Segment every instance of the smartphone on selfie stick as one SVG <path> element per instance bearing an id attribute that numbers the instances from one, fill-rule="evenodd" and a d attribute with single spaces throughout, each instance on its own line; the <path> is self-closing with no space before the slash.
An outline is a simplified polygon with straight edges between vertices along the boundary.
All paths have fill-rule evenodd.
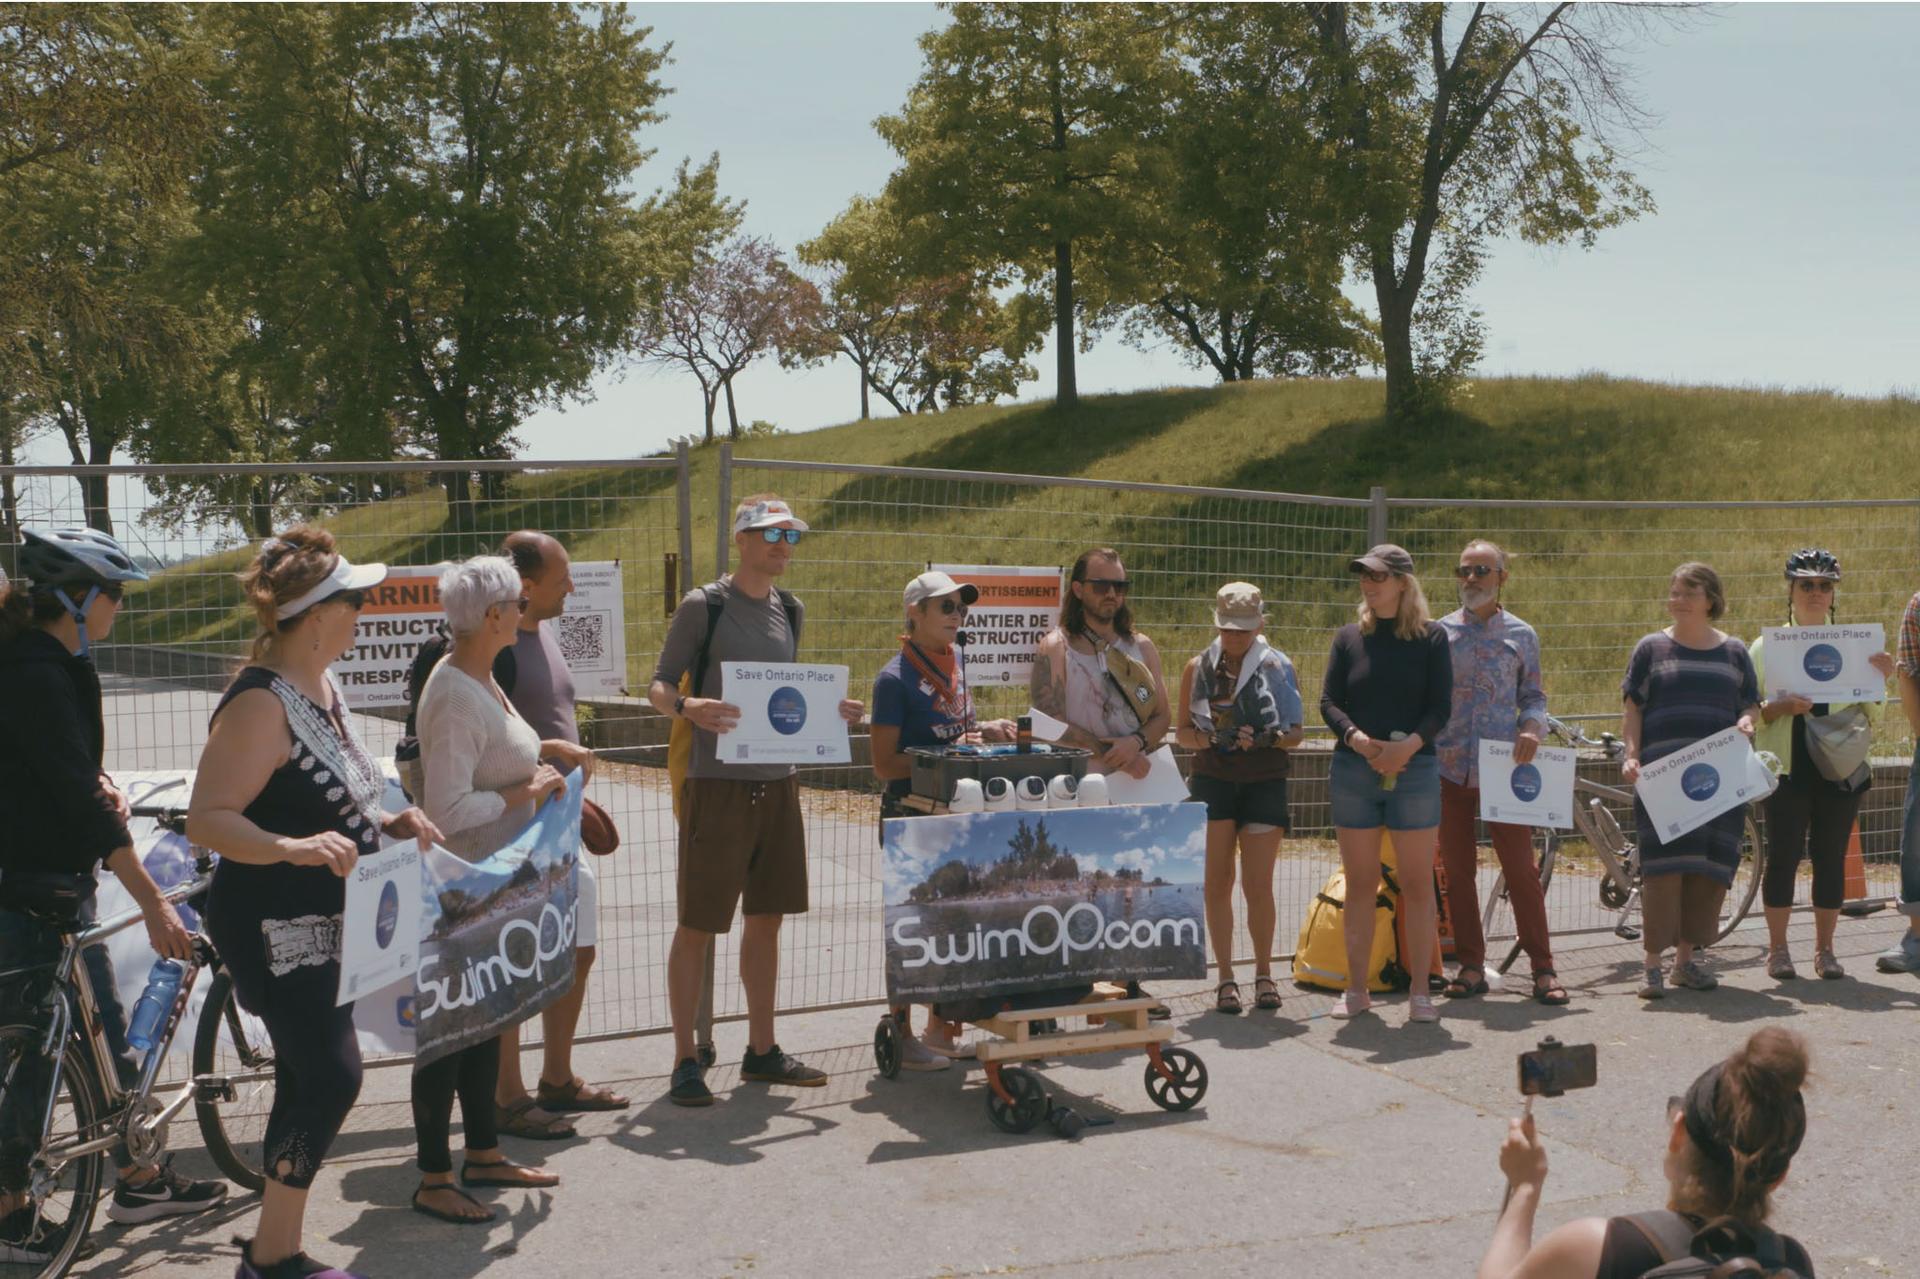
<path id="1" fill-rule="evenodd" d="M 1551 1035 L 1540 1041 L 1536 1049 L 1519 1054 L 1517 1062 L 1518 1085 L 1525 1100 L 1525 1114 L 1531 1117 L 1535 1096 L 1558 1097 L 1571 1090 L 1594 1087 L 1597 1081 L 1597 1053 L 1595 1044 L 1564 1045 Z M 1507 1201 L 1503 1196 L 1503 1211 Z"/>

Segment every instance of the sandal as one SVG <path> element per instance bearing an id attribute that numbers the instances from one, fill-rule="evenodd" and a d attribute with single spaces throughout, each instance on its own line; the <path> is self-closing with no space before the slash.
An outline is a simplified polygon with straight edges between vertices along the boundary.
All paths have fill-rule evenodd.
<path id="1" fill-rule="evenodd" d="M 1554 969 L 1541 969 L 1533 974 L 1535 1000 L 1542 1005 L 1558 1007 L 1569 1004 L 1570 996 L 1558 979 Z"/>
<path id="2" fill-rule="evenodd" d="M 1446 982 L 1442 992 L 1446 999 L 1460 999 L 1482 995 L 1489 993 L 1489 985 L 1486 979 L 1484 967 L 1463 967 L 1458 969 L 1455 976 Z M 1463 974 L 1468 972 L 1473 972 L 1476 976 L 1472 982 L 1468 982 Z"/>
<path id="3" fill-rule="evenodd" d="M 495 1105 L 496 1126 L 499 1133 L 531 1140 L 566 1140 L 578 1135 L 570 1121 L 564 1116 L 551 1114 L 541 1109 L 533 1097 L 526 1096 L 507 1106 Z"/>
<path id="4" fill-rule="evenodd" d="M 1219 984 L 1216 996 L 1216 1011 L 1228 1015 L 1238 1015 L 1244 1010 L 1237 982 L 1229 980 Z"/>
<path id="5" fill-rule="evenodd" d="M 1282 1000 L 1276 982 L 1270 977 L 1262 976 L 1255 979 L 1256 992 L 1255 1007 L 1264 1010 L 1275 1010 L 1281 1008 Z"/>
<path id="6" fill-rule="evenodd" d="M 554 1114 L 624 1110 L 631 1105 L 630 1099 L 617 1094 L 606 1088 L 595 1088 L 578 1075 L 566 1083 L 558 1085 L 550 1084 L 543 1079 L 537 1085 L 536 1100 L 539 1107 Z"/>
<path id="7" fill-rule="evenodd" d="M 471 1187 L 543 1188 L 557 1186 L 561 1178 L 556 1174 L 518 1164 L 506 1158 L 490 1161 L 477 1161 L 470 1158 L 463 1162 L 460 1174 L 460 1185 Z"/>
<path id="8" fill-rule="evenodd" d="M 480 1225 L 489 1223 L 496 1217 L 496 1210 L 483 1204 L 453 1184 L 429 1185 L 423 1182 L 416 1190 L 412 1198 L 412 1207 L 414 1211 L 450 1224 L 461 1225 Z M 422 1202 L 422 1194 L 445 1192 L 464 1201 L 485 1215 L 473 1216 L 436 1208 Z"/>

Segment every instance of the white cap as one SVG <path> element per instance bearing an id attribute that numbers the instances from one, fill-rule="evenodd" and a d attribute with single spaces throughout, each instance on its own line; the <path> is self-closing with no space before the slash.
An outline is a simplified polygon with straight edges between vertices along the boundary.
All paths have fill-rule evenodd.
<path id="1" fill-rule="evenodd" d="M 971 605 L 979 598 L 979 589 L 973 584 L 956 582 L 949 574 L 937 570 L 922 573 L 907 584 L 903 592 L 903 604 L 907 607 L 958 592 L 964 604 Z"/>
<path id="2" fill-rule="evenodd" d="M 354 565 L 343 555 L 336 554 L 334 563 L 327 577 L 296 599 L 277 606 L 275 612 L 276 620 L 283 621 L 299 614 L 332 595 L 347 590 L 362 590 L 378 584 L 385 579 L 388 573 L 387 565 L 380 563 Z"/>
<path id="3" fill-rule="evenodd" d="M 795 516 L 787 503 L 779 498 L 743 503 L 737 508 L 733 526 L 733 533 L 762 529 L 782 524 L 789 524 L 802 532 L 809 531 L 809 526 Z"/>

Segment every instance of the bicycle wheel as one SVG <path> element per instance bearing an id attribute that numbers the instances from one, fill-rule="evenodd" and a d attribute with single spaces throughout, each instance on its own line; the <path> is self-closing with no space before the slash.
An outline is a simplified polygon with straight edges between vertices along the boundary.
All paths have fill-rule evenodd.
<path id="1" fill-rule="evenodd" d="M 1722 904 L 1719 928 L 1713 940 L 1717 944 L 1731 934 L 1744 920 L 1751 910 L 1765 872 L 1766 849 L 1753 812 L 1750 807 L 1745 814 L 1740 860 L 1736 868 L 1733 882 Z"/>
<path id="2" fill-rule="evenodd" d="M 216 974 L 197 1025 L 191 1065 L 197 1082 L 196 1115 L 210 1157 L 230 1180 L 245 1190 L 259 1192 L 265 1184 L 263 1146 L 265 1128 L 274 1093 L 274 1053 L 263 1023 L 239 1007 L 228 972 Z"/>
<path id="3" fill-rule="evenodd" d="M 1521 954 L 1521 948 L 1517 939 L 1517 925 L 1512 912 L 1504 869 L 1497 876 L 1488 894 L 1483 911 L 1483 936 L 1491 943 L 1496 940 L 1513 939 L 1504 957 L 1494 968 L 1499 974 L 1506 975 Z M 1534 863 L 1544 894 L 1551 880 L 1560 836 L 1558 830 L 1538 826 L 1534 831 Z"/>
<path id="4" fill-rule="evenodd" d="M 0 1249 L 0 1279 L 57 1279 L 68 1272 L 86 1239 L 96 1209 L 105 1167 L 106 1153 L 98 1152 L 69 1161 L 54 1175 L 46 1179 L 31 1201 L 42 1223 L 64 1223 L 65 1229 L 53 1232 L 57 1242 L 46 1252 L 23 1253 Z M 46 1134 L 49 1146 L 101 1137 L 108 1131 L 96 1084 L 84 1065 L 89 1059 L 76 1040 L 68 1052 L 59 1096 Z M 6 1094 L 21 1065 L 30 1063 L 44 1069 L 48 1063 L 40 1053 L 45 1031 L 37 1027 L 16 1025 L 0 1027 L 0 1109 L 11 1110 L 14 1103 Z M 43 1100 L 23 1096 L 19 1102 L 34 1118 L 25 1120 L 23 1127 L 34 1129 Z"/>

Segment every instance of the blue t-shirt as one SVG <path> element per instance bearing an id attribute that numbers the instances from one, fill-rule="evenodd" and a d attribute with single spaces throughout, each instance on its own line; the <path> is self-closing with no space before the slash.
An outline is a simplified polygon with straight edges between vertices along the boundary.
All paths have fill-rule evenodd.
<path id="1" fill-rule="evenodd" d="M 908 664 L 904 651 L 886 663 L 876 680 L 871 713 L 871 724 L 899 729 L 898 749 L 945 745 L 955 741 L 974 726 L 973 710 L 960 663 L 956 661 L 952 693 L 943 697 L 934 683 Z M 885 793 L 896 797 L 910 793 L 909 779 L 895 779 L 888 782 Z"/>

